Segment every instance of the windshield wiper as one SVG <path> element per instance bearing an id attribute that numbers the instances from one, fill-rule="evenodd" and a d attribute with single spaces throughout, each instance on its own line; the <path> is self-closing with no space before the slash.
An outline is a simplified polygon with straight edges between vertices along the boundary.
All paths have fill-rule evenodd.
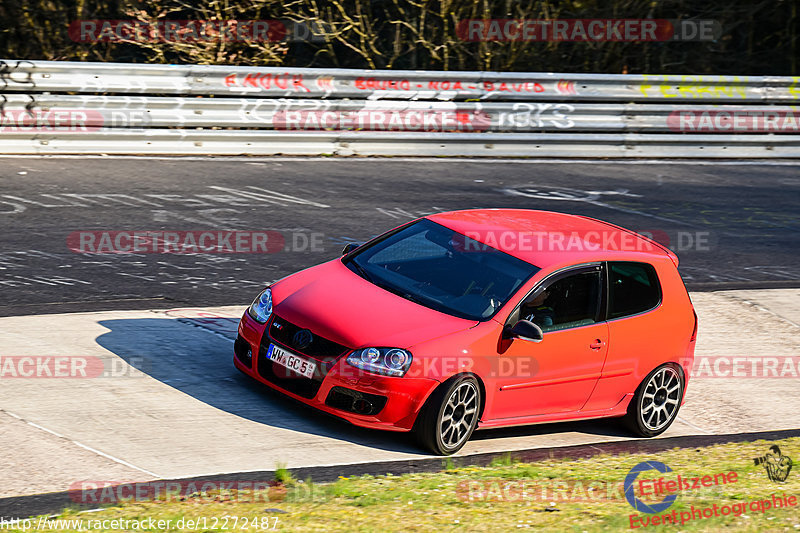
<path id="1" fill-rule="evenodd" d="M 408 293 L 406 293 L 398 292 L 397 294 L 406 299 L 419 304 L 427 306 L 425 300 L 412 294 Z"/>
<path id="2" fill-rule="evenodd" d="M 373 279 L 365 269 L 354 260 L 350 260 L 349 264 L 353 265 L 359 275 L 366 280 L 374 284 L 376 284 Z"/>
<path id="3" fill-rule="evenodd" d="M 444 304 L 440 301 L 422 294 L 416 295 L 418 294 L 405 293 L 401 291 L 398 291 L 397 294 L 404 298 L 424 306 L 429 307 L 432 305 L 437 309 Z"/>

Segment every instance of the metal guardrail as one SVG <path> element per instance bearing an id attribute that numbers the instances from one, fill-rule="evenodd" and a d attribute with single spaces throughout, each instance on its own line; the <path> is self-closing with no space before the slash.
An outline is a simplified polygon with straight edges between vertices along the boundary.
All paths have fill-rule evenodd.
<path id="1" fill-rule="evenodd" d="M 690 139 L 683 135 L 611 134 L 565 134 L 561 133 L 509 134 L 430 133 L 423 135 L 406 132 L 336 132 L 180 130 L 151 129 L 142 131 L 116 130 L 88 133 L 63 133 L 55 135 L 41 135 L 34 139 L 24 134 L 0 135 L 1 152 L 8 154 L 133 154 L 167 155 L 306 155 L 375 156 L 479 156 L 502 157 L 578 157 L 619 158 L 626 157 L 715 158 L 792 158 L 800 156 L 800 138 L 796 136 L 777 136 L 768 138 L 758 135 L 695 135 Z"/>
<path id="2" fill-rule="evenodd" d="M 800 111 L 795 106 L 800 96 L 800 77 L 671 76 L 526 73 L 390 71 L 74 63 L 0 60 L 0 153 L 299 154 L 380 155 L 442 155 L 654 157 L 800 157 Z"/>

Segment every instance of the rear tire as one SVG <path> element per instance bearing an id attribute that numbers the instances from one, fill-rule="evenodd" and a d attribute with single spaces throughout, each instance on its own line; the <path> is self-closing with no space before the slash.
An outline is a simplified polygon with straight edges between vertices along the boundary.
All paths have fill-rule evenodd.
<path id="1" fill-rule="evenodd" d="M 652 371 L 638 387 L 629 405 L 627 414 L 624 418 L 625 425 L 636 435 L 644 437 L 654 437 L 666 431 L 674 421 L 677 416 L 683 398 L 684 386 L 684 379 L 682 373 L 675 365 L 665 364 Z"/>
<path id="2" fill-rule="evenodd" d="M 417 439 L 421 446 L 438 455 L 450 455 L 460 450 L 469 439 L 477 424 L 481 403 L 481 392 L 476 378 L 470 375 L 460 375 L 439 386 L 429 397 L 418 416 L 414 428 Z"/>

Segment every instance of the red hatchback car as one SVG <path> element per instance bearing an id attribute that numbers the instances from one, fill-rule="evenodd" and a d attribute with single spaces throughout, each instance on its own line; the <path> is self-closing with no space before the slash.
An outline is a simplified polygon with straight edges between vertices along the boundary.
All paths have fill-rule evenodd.
<path id="1" fill-rule="evenodd" d="M 634 434 L 650 437 L 664 432 L 674 420 L 682 403 L 694 356 L 698 320 L 677 269 L 678 259 L 670 250 L 634 232 L 587 217 L 542 211 L 506 209 L 483 209 L 441 213 L 412 221 L 361 245 L 347 245 L 342 257 L 288 276 L 266 288 L 242 316 L 234 349 L 234 365 L 247 375 L 295 399 L 362 427 L 415 432 L 423 446 L 438 454 L 453 454 L 467 442 L 474 429 L 604 417 L 623 417 Z"/>

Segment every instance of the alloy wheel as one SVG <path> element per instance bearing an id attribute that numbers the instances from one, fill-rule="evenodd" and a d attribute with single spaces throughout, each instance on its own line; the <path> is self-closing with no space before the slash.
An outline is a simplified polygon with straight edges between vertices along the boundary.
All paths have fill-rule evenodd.
<path id="1" fill-rule="evenodd" d="M 471 432 L 478 413 L 478 392 L 473 381 L 466 381 L 459 384 L 451 393 L 444 407 L 439 426 L 439 433 L 443 445 L 448 448 L 457 448 L 464 442 Z"/>
<path id="2" fill-rule="evenodd" d="M 681 379 L 676 370 L 669 366 L 665 366 L 652 375 L 648 381 L 642 394 L 640 412 L 642 423 L 648 430 L 657 431 L 669 424 L 679 408 L 681 396 Z"/>

